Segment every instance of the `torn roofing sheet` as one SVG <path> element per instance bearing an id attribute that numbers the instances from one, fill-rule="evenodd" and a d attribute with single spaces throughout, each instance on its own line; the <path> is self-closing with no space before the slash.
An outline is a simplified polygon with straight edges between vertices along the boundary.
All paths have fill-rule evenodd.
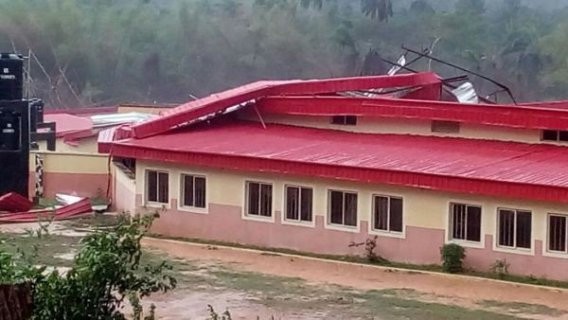
<path id="1" fill-rule="evenodd" d="M 134 138 L 142 138 L 162 133 L 201 117 L 221 112 L 225 109 L 270 95 L 310 95 L 383 88 L 408 87 L 427 85 L 438 86 L 441 91 L 441 80 L 433 73 L 420 73 L 416 74 L 406 74 L 390 76 L 343 78 L 316 80 L 261 81 L 229 90 L 187 103 L 162 113 L 159 118 L 131 126 L 132 134 Z"/>

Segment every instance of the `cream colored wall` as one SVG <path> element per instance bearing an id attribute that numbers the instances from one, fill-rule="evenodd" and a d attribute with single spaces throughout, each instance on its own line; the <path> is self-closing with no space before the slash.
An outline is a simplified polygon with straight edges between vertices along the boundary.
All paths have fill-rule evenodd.
<path id="1" fill-rule="evenodd" d="M 137 161 L 136 190 L 137 194 L 144 195 L 144 172 L 148 169 L 156 169 L 169 172 L 170 181 L 170 199 L 179 199 L 180 186 L 179 175 L 183 173 L 204 174 L 207 178 L 207 202 L 211 203 L 243 207 L 245 197 L 244 192 L 245 180 L 250 180 L 273 183 L 273 208 L 277 211 L 283 211 L 284 184 L 296 184 L 313 187 L 314 191 L 314 215 L 325 215 L 327 211 L 327 194 L 329 189 L 345 190 L 358 192 L 358 206 L 359 220 L 370 221 L 372 209 L 372 194 L 399 196 L 403 197 L 404 224 L 408 226 L 439 229 L 447 230 L 448 223 L 450 202 L 455 202 L 478 205 L 482 206 L 483 217 L 482 224 L 482 235 L 487 234 L 492 235 L 496 234 L 497 220 L 497 208 L 509 208 L 530 210 L 533 214 L 533 240 L 546 240 L 546 216 L 550 213 L 568 214 L 568 205 L 549 203 L 481 197 L 385 185 L 373 185 L 329 180 L 297 178 L 271 174 L 242 173 L 211 169 L 183 167 L 172 165 L 165 166 L 155 162 Z"/>
<path id="2" fill-rule="evenodd" d="M 76 147 L 65 143 L 62 138 L 56 140 L 56 151 L 47 151 L 46 141 L 39 142 L 39 150 L 30 152 L 30 170 L 33 171 L 35 167 L 35 154 L 42 154 L 44 163 L 44 172 L 63 173 L 73 173 L 80 174 L 84 173 L 93 174 L 108 174 L 108 155 L 104 154 L 99 154 L 97 150 L 97 136 L 82 139 Z"/>
<path id="3" fill-rule="evenodd" d="M 103 154 L 79 153 L 49 152 L 33 151 L 30 154 L 30 168 L 32 172 L 35 167 L 35 154 L 39 154 L 43 156 L 44 168 L 44 172 L 63 173 L 73 173 L 80 174 L 84 173 L 91 174 L 108 174 L 108 156 Z"/>
<path id="4" fill-rule="evenodd" d="M 77 146 L 66 143 L 63 138 L 56 139 L 56 149 L 55 153 L 98 153 L 98 147 L 97 142 L 98 136 L 95 136 L 82 139 L 78 142 Z M 47 145 L 46 141 L 38 141 L 39 151 L 44 152 L 52 152 L 47 150 Z"/>
<path id="5" fill-rule="evenodd" d="M 161 106 L 153 107 L 147 106 L 125 105 L 120 105 L 118 108 L 118 113 L 125 113 L 136 112 L 140 113 L 157 114 L 168 109 L 167 107 L 159 107 Z"/>
<path id="6" fill-rule="evenodd" d="M 540 138 L 540 130 L 520 129 L 508 128 L 493 126 L 469 124 L 461 124 L 460 134 L 431 133 L 431 121 L 427 120 L 405 119 L 395 119 L 360 117 L 356 126 L 336 125 L 331 124 L 329 117 L 299 116 L 283 116 L 263 115 L 263 121 L 266 123 L 273 123 L 294 125 L 298 126 L 340 130 L 352 132 L 387 134 L 409 134 L 431 136 L 440 136 L 511 141 L 530 143 L 541 143 Z M 257 114 L 243 113 L 241 117 L 248 120 L 259 121 Z"/>

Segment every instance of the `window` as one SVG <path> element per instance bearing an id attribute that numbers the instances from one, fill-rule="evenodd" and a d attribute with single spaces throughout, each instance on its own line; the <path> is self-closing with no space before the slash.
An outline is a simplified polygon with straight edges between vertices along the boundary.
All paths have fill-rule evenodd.
<path id="1" fill-rule="evenodd" d="M 450 206 L 451 239 L 463 240 L 479 242 L 481 239 L 481 207 L 463 204 L 451 203 Z"/>
<path id="2" fill-rule="evenodd" d="M 149 202 L 160 203 L 165 204 L 169 203 L 169 177 L 168 173 L 151 170 L 147 170 L 146 173 L 146 201 Z"/>
<path id="3" fill-rule="evenodd" d="M 561 141 L 566 142 L 568 141 L 568 131 L 548 130 L 543 130 L 542 133 L 542 140 L 545 141 L 552 141 L 557 142 Z"/>
<path id="4" fill-rule="evenodd" d="M 182 174 L 181 177 L 182 206 L 189 207 L 202 208 L 206 208 L 206 181 L 205 177 L 201 176 L 188 175 Z"/>
<path id="5" fill-rule="evenodd" d="M 357 123 L 357 117 L 355 116 L 333 116 L 331 120 L 332 125 L 333 124 L 340 125 L 356 125 Z"/>
<path id="6" fill-rule="evenodd" d="M 460 131 L 460 124 L 459 122 L 447 121 L 443 121 L 433 120 L 431 124 L 431 132 L 440 133 L 459 133 Z"/>
<path id="7" fill-rule="evenodd" d="M 553 251 L 567 253 L 567 217 L 559 215 L 549 215 L 548 237 L 549 237 L 548 245 L 549 251 Z"/>
<path id="8" fill-rule="evenodd" d="M 272 217 L 272 185 L 268 184 L 261 183 L 255 182 L 246 182 L 247 190 L 246 209 L 247 215 L 267 217 Z"/>
<path id="9" fill-rule="evenodd" d="M 378 230 L 394 232 L 403 232 L 403 202 L 402 198 L 386 196 L 373 196 L 373 206 L 374 210 L 373 215 L 373 229 Z"/>
<path id="10" fill-rule="evenodd" d="M 357 194 L 355 193 L 331 190 L 329 193 L 330 198 L 329 209 L 329 216 L 331 224 L 335 224 L 349 226 L 357 226 Z"/>
<path id="11" fill-rule="evenodd" d="M 312 222 L 312 213 L 313 191 L 311 188 L 307 188 L 294 186 L 285 186 L 285 204 L 286 220 Z"/>
<path id="12" fill-rule="evenodd" d="M 524 248 L 531 249 L 531 236 L 532 222 L 531 220 L 532 216 L 530 211 L 510 209 L 498 209 L 498 229 L 499 233 L 498 238 L 498 244 L 501 246 L 516 248 Z"/>

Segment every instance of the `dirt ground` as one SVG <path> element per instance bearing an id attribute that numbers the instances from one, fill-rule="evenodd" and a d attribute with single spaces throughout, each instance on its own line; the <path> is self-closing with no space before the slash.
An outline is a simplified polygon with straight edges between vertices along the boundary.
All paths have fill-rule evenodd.
<path id="1" fill-rule="evenodd" d="M 233 319 L 273 320 L 288 319 L 402 319 L 422 320 L 457 319 L 466 320 L 489 319 L 568 319 L 568 290 L 531 286 L 485 279 L 353 264 L 312 258 L 160 239 L 146 238 L 143 243 L 147 253 L 147 262 L 152 263 L 167 260 L 173 267 L 172 273 L 178 280 L 178 288 L 165 294 L 154 295 L 145 300 L 145 305 L 155 304 L 158 318 L 163 320 L 194 319 L 211 319 L 206 306 L 212 305 L 219 315 L 229 309 Z M 0 242 L 25 250 L 35 244 L 41 243 L 39 263 L 59 268 L 71 266 L 73 257 L 80 246 L 80 239 L 87 234 L 89 225 L 109 223 L 102 218 L 88 220 L 49 224 L 50 237 L 38 239 L 29 231 L 39 228 L 37 224 L 12 225 L 0 225 Z"/>
<path id="2" fill-rule="evenodd" d="M 314 285 L 336 285 L 363 291 L 393 289 L 406 293 L 421 301 L 441 303 L 470 308 L 481 307 L 491 309 L 511 309 L 511 306 L 536 305 L 544 306 L 558 310 L 553 314 L 525 314 L 521 311 L 512 313 L 519 317 L 546 319 L 551 318 L 568 319 L 568 290 L 538 287 L 476 278 L 410 271 L 329 261 L 303 257 L 262 253 L 257 251 L 211 246 L 161 239 L 146 239 L 144 243 L 146 247 L 166 253 L 174 258 L 203 263 L 213 263 L 230 266 L 233 270 L 258 273 L 281 277 L 300 278 Z"/>

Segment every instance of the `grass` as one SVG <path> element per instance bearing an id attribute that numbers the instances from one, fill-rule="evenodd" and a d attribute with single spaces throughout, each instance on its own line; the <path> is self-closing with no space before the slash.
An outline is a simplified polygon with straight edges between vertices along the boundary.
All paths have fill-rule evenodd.
<path id="1" fill-rule="evenodd" d="M 42 237 L 33 236 L 26 234 L 18 234 L 0 233 L 0 250 L 14 254 L 21 254 L 30 259 L 36 264 L 67 267 L 72 264 L 72 260 L 66 259 L 60 256 L 74 252 L 79 248 L 81 237 L 75 237 L 56 235 L 42 235 Z"/>
<path id="2" fill-rule="evenodd" d="M 263 251 L 265 255 L 276 254 L 288 254 L 336 261 L 356 263 L 410 270 L 407 272 L 420 271 L 427 271 L 431 272 L 444 273 L 441 266 L 433 264 L 429 265 L 424 265 L 401 263 L 394 262 L 382 259 L 373 263 L 364 257 L 356 256 L 347 256 L 318 254 L 299 251 L 283 248 L 272 248 L 250 245 L 245 245 L 229 242 L 191 238 L 177 237 L 170 237 L 157 234 L 152 234 L 148 236 L 160 239 L 168 239 L 201 244 L 225 246 L 230 247 Z M 530 276 L 522 276 L 510 274 L 501 275 L 491 272 L 483 272 L 471 270 L 465 270 L 461 275 L 490 279 L 499 280 L 515 283 L 519 283 L 559 288 L 568 289 L 568 282 Z"/>
<path id="3" fill-rule="evenodd" d="M 453 319 L 463 320 L 492 319 L 500 320 L 517 319 L 516 317 L 499 313 L 498 311 L 474 310 L 461 307 L 429 302 L 419 301 L 421 295 L 413 290 L 374 290 L 361 292 L 339 286 L 321 286 L 311 285 L 300 279 L 265 275 L 252 272 L 241 272 L 217 265 L 207 267 L 208 273 L 206 282 L 218 290 L 244 291 L 251 299 L 279 312 L 309 315 L 327 313 L 325 318 L 342 319 L 353 319 L 357 318 L 370 319 L 377 317 L 381 319 L 414 319 L 418 320 Z M 183 282 L 188 278 L 179 279 Z"/>
<path id="4" fill-rule="evenodd" d="M 232 291 L 246 294 L 246 298 L 285 314 L 297 314 L 308 316 L 315 314 L 324 314 L 323 318 L 340 319 L 372 319 L 376 317 L 383 319 L 415 319 L 419 320 L 442 319 L 493 319 L 500 320 L 517 318 L 502 313 L 517 314 L 541 314 L 552 315 L 557 314 L 557 310 L 538 305 L 502 304 L 486 301 L 478 305 L 488 310 L 474 310 L 425 300 L 423 295 L 412 290 L 381 290 L 359 291 L 339 286 L 312 285 L 301 279 L 266 275 L 252 272 L 243 272 L 232 269 L 230 264 L 221 265 L 217 264 L 201 265 L 195 262 L 174 259 L 169 261 L 173 268 L 172 275 L 178 279 L 178 290 L 185 292 L 194 292 L 200 290 L 207 292 L 221 292 Z M 33 253 L 37 247 L 37 263 L 53 266 L 70 266 L 72 261 L 59 258 L 57 256 L 78 250 L 81 237 L 50 235 L 39 237 L 17 234 L 0 234 L 1 249 L 13 253 L 20 252 Z M 144 253 L 142 263 L 156 264 L 164 261 L 162 252 L 150 250 Z"/>
<path id="5" fill-rule="evenodd" d="M 93 215 L 76 219 L 65 221 L 63 224 L 71 228 L 87 229 L 91 229 L 104 228 L 116 226 L 127 218 L 126 216 L 122 215 L 112 215 L 104 214 L 100 215 L 98 214 Z"/>
<path id="6" fill-rule="evenodd" d="M 490 311 L 468 309 L 461 307 L 436 303 L 426 302 L 410 299 L 406 299 L 389 295 L 389 290 L 372 290 L 361 294 L 356 294 L 355 297 L 364 300 L 359 308 L 366 310 L 367 315 L 379 315 L 381 319 L 407 319 L 430 320 L 442 320 L 446 319 L 465 320 L 490 319 L 496 320 L 515 319 L 519 318 L 512 316 Z"/>
<path id="7" fill-rule="evenodd" d="M 489 300 L 484 300 L 478 303 L 479 305 L 489 309 L 496 309 L 507 310 L 513 314 L 536 315 L 544 315 L 554 317 L 560 316 L 564 314 L 562 311 L 543 305 L 534 304 L 530 304 L 515 302 L 504 302 Z"/>

